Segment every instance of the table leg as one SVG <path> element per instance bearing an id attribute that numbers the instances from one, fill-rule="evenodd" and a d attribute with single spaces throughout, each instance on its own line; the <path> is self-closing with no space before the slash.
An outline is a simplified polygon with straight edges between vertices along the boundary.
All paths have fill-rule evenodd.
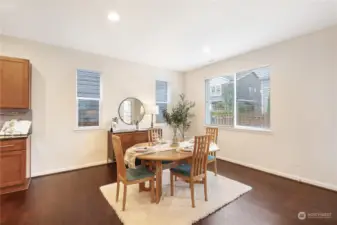
<path id="1" fill-rule="evenodd" d="M 162 193 L 162 162 L 159 160 L 157 160 L 156 163 L 156 199 L 157 205 L 160 201 L 160 200 Z"/>
<path id="2" fill-rule="evenodd" d="M 145 189 L 145 182 L 141 183 L 139 183 L 139 192 L 145 191 L 146 187 Z M 141 165 L 144 166 L 145 166 L 145 161 L 143 160 L 141 160 Z"/>

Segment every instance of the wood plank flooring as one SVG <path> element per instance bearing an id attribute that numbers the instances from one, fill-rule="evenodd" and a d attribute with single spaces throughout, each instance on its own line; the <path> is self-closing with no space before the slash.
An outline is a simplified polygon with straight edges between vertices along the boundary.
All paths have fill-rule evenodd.
<path id="1" fill-rule="evenodd" d="M 116 181 L 116 167 L 112 165 L 105 165 L 59 174 L 34 178 L 28 191 L 5 195 L 1 196 L 0 208 L 1 225 L 117 225 L 122 224 L 100 192 L 99 187 Z M 337 225 L 337 193 L 292 181 L 247 168 L 223 161 L 218 161 L 218 173 L 227 177 L 252 186 L 253 190 L 196 224 L 202 225 L 293 225 L 297 224 L 328 225 Z M 297 218 L 298 211 L 313 212 L 323 212 L 332 213 L 332 219 L 307 219 L 302 221 Z"/>

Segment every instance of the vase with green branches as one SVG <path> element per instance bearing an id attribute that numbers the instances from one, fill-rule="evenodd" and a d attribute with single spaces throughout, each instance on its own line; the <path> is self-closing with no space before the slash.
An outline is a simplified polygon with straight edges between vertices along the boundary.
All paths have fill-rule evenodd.
<path id="1" fill-rule="evenodd" d="M 178 144 L 177 131 L 179 130 L 183 140 L 185 139 L 185 135 L 186 131 L 190 128 L 191 124 L 191 118 L 194 117 L 194 114 L 190 112 L 192 108 L 195 107 L 195 102 L 190 101 L 186 100 L 186 98 L 184 94 L 180 94 L 178 103 L 172 107 L 171 112 L 167 112 L 169 111 L 165 108 L 162 113 L 165 121 L 168 125 L 172 127 L 173 133 L 172 146 L 177 146 Z"/>

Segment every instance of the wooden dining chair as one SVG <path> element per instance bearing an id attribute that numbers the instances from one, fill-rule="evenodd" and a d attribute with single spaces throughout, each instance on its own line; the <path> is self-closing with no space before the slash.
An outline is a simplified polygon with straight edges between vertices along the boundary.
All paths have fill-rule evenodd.
<path id="1" fill-rule="evenodd" d="M 148 139 L 149 143 L 153 144 L 163 137 L 163 133 L 161 128 L 150 128 L 148 131 Z M 174 166 L 172 161 L 165 161 L 165 160 L 161 162 L 165 165 L 164 167 L 165 169 L 170 168 L 173 166 Z M 154 164 L 146 163 L 146 165 L 150 165 L 151 170 L 152 169 L 156 166 Z"/>
<path id="2" fill-rule="evenodd" d="M 178 177 L 183 180 L 189 183 L 191 192 L 192 207 L 195 208 L 194 189 L 194 183 L 200 183 L 200 180 L 204 185 L 204 191 L 205 201 L 208 201 L 207 192 L 207 159 L 209 151 L 209 146 L 211 137 L 208 135 L 204 136 L 197 136 L 195 137 L 193 154 L 191 164 L 181 164 L 174 168 L 170 168 L 171 197 L 174 195 L 174 185 L 175 177 Z"/>
<path id="3" fill-rule="evenodd" d="M 217 143 L 218 135 L 218 128 L 212 127 L 206 127 L 206 135 L 210 135 L 211 137 L 211 142 Z M 217 174 L 217 166 L 216 153 L 214 150 L 213 152 L 209 152 L 207 164 L 213 163 L 213 171 L 216 176 Z"/>
<path id="4" fill-rule="evenodd" d="M 163 133 L 161 128 L 152 128 L 148 130 L 148 141 L 151 143 L 157 142 L 160 139 L 162 139 Z"/>
<path id="5" fill-rule="evenodd" d="M 124 183 L 123 202 L 122 210 L 124 211 L 125 209 L 127 190 L 127 185 L 143 183 L 147 181 L 151 182 L 150 183 L 151 191 L 151 202 L 155 202 L 154 183 L 154 178 L 155 174 L 154 173 L 143 166 L 139 166 L 134 169 L 128 168 L 127 170 L 126 167 L 125 168 L 123 153 L 121 144 L 120 137 L 116 136 L 117 135 L 112 135 L 112 142 L 117 164 L 117 184 L 116 199 L 116 203 L 117 201 L 118 203 L 120 182 Z"/>

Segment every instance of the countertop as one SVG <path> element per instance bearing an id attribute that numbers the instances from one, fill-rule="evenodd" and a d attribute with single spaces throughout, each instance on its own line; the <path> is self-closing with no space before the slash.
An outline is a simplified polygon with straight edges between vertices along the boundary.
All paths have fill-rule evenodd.
<path id="1" fill-rule="evenodd" d="M 27 134 L 25 135 L 0 135 L 0 140 L 5 140 L 14 139 L 27 138 L 32 134 Z"/>

